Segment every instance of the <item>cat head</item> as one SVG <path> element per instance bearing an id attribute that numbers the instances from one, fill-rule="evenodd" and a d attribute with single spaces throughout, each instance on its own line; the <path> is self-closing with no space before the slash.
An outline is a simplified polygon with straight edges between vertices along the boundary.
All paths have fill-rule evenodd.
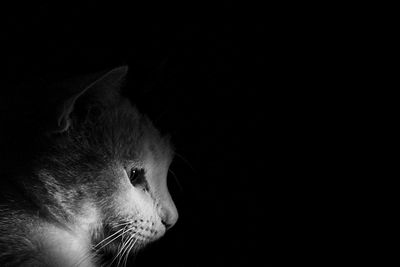
<path id="1" fill-rule="evenodd" d="M 58 127 L 50 134 L 51 146 L 42 161 L 41 177 L 47 189 L 66 211 L 76 217 L 78 228 L 80 223 L 93 232 L 93 242 L 97 243 L 103 239 L 112 240 L 115 236 L 117 241 L 121 239 L 128 240 L 133 247 L 139 247 L 162 236 L 166 230 L 176 223 L 178 216 L 177 210 L 167 188 L 167 179 L 168 169 L 173 157 L 173 150 L 168 138 L 162 136 L 147 117 L 143 115 L 125 98 L 120 95 L 119 90 L 127 72 L 127 67 L 119 67 L 100 76 L 66 100 L 58 111 Z"/>

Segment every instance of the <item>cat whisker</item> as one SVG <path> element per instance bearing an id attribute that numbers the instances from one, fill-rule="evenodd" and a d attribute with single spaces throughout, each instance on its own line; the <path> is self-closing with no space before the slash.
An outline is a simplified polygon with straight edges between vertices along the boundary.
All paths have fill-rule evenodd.
<path id="1" fill-rule="evenodd" d="M 110 267 L 114 261 L 119 257 L 119 260 L 117 264 L 118 267 L 121 259 L 122 258 L 118 256 L 128 247 L 128 245 L 132 239 L 136 236 L 136 233 L 134 234 L 130 237 L 129 238 L 125 243 L 124 241 L 121 247 L 121 248 L 117 254 L 110 263 Z M 134 229 L 131 228 L 127 231 L 132 230 Z"/>
<path id="2" fill-rule="evenodd" d="M 126 244 L 125 248 L 122 249 L 126 251 L 122 251 L 122 252 L 119 259 L 118 260 L 117 266 L 119 266 L 121 261 L 122 260 L 124 256 L 123 257 L 124 253 L 128 250 L 127 249 L 130 245 L 130 244 L 135 236 L 137 235 L 137 232 L 136 232 L 131 236 L 129 236 L 127 242 L 126 240 Z M 131 230 L 135 231 L 135 228 L 132 227 Z"/>
<path id="3" fill-rule="evenodd" d="M 123 228 L 119 230 L 114 233 L 101 241 L 94 246 L 93 245 L 93 249 L 97 249 L 95 248 L 97 247 L 101 244 L 105 242 L 109 239 L 116 235 L 117 234 L 125 229 L 126 228 Z"/>
<path id="4" fill-rule="evenodd" d="M 178 152 L 174 151 L 174 155 L 175 155 L 183 161 L 193 172 L 197 174 L 198 173 L 197 171 L 187 159 L 180 154 Z"/>
<path id="5" fill-rule="evenodd" d="M 113 241 L 125 233 L 123 231 L 123 233 L 118 235 L 112 240 L 100 248 L 98 249 L 96 249 L 96 247 L 105 242 L 117 234 L 125 229 L 126 228 L 123 228 L 116 232 L 104 239 L 94 246 L 92 248 L 94 251 L 92 256 L 92 251 L 89 251 L 82 256 L 80 260 L 78 260 L 75 266 L 79 266 L 82 262 L 90 257 L 94 257 L 100 250 Z"/>
<path id="6" fill-rule="evenodd" d="M 129 258 L 130 249 L 130 247 L 125 254 L 123 262 L 123 266 L 126 267 L 128 256 Z"/>
<path id="7" fill-rule="evenodd" d="M 125 253 L 125 257 L 123 262 L 123 266 L 127 267 L 126 266 L 127 262 L 129 256 L 132 249 L 132 247 L 133 249 L 135 245 L 138 240 L 138 238 L 136 238 L 135 241 L 132 242 L 131 240 L 131 245 L 129 247 L 124 253 Z M 134 237 L 136 235 L 135 233 Z M 150 227 L 150 222 L 149 225 Z M 136 256 L 135 254 L 134 256 Z"/>
<path id="8" fill-rule="evenodd" d="M 126 254 L 125 257 L 124 262 L 124 266 L 126 267 L 127 262 L 129 254 L 130 254 L 130 252 L 136 243 L 138 239 L 137 237 L 134 242 L 132 242 L 134 243 L 130 245 L 129 249 L 128 249 Z"/>
<path id="9" fill-rule="evenodd" d="M 128 228 L 130 223 L 128 222 L 124 223 L 123 223 L 115 225 L 112 227 L 116 227 L 124 225 L 124 227 L 101 241 L 94 246 L 92 246 L 93 251 L 94 249 L 93 255 L 91 255 L 92 252 L 90 251 L 86 253 L 82 257 L 77 263 L 76 266 L 78 266 L 85 260 L 91 256 L 95 256 L 95 255 L 109 244 L 111 243 L 118 238 L 122 236 L 127 232 L 128 232 L 134 228 L 130 227 L 132 228 Z M 108 242 L 99 248 L 96 248 L 105 242 Z"/>
<path id="10" fill-rule="evenodd" d="M 124 234 L 130 230 L 131 229 L 127 229 L 126 231 L 125 229 L 127 228 L 125 227 L 120 230 L 124 230 L 125 230 L 125 231 L 118 235 L 104 245 L 103 245 L 99 248 L 94 249 L 97 251 L 99 251 L 115 240 L 120 237 L 124 235 Z"/>
<path id="11" fill-rule="evenodd" d="M 95 249 L 95 252 L 94 253 L 96 254 L 104 248 L 115 240 L 131 230 L 132 230 L 131 228 L 125 229 L 128 227 L 125 227 L 121 229 L 117 232 L 120 232 L 122 230 L 126 230 L 124 231 L 105 244 L 103 245 L 99 248 Z M 98 246 L 100 244 L 99 242 Z M 107 239 L 109 239 L 108 237 Z"/>
<path id="12" fill-rule="evenodd" d="M 122 254 L 121 254 L 117 264 L 117 266 L 119 266 L 122 259 L 123 259 L 123 255 L 127 252 L 128 252 L 127 255 L 129 254 L 128 249 L 130 246 L 132 242 L 133 238 L 136 238 L 134 237 L 138 234 L 136 233 L 134 234 L 130 237 L 126 243 L 126 245 L 122 252 Z"/>
<path id="13" fill-rule="evenodd" d="M 113 258 L 111 262 L 108 263 L 108 266 L 111 267 L 113 266 L 113 263 L 115 260 L 119 255 L 124 247 L 125 247 L 126 243 L 122 242 L 122 244 L 118 246 L 118 250 L 117 250 L 118 252 Z"/>
<path id="14" fill-rule="evenodd" d="M 127 262 L 132 249 L 135 245 L 138 240 L 138 238 L 135 238 L 135 240 L 132 239 L 130 243 L 124 253 L 125 253 L 125 256 L 123 262 L 123 266 L 127 267 L 126 266 Z"/>
<path id="15" fill-rule="evenodd" d="M 170 169 L 167 170 L 173 175 L 174 179 L 178 186 L 181 192 L 183 191 L 183 188 L 178 179 L 175 173 Z"/>
<path id="16" fill-rule="evenodd" d="M 123 258 L 124 258 L 122 262 L 123 266 L 127 267 L 126 266 L 128 259 L 129 256 L 132 249 L 135 245 L 138 240 L 138 238 L 135 238 L 134 242 L 133 239 L 139 233 L 135 233 L 128 241 L 129 244 L 126 246 L 125 251 L 121 254 L 121 258 Z M 118 262 L 117 266 L 119 266 L 120 262 L 121 259 Z M 132 230 L 136 230 L 134 229 L 132 228 Z M 125 253 L 125 257 L 124 255 Z"/>

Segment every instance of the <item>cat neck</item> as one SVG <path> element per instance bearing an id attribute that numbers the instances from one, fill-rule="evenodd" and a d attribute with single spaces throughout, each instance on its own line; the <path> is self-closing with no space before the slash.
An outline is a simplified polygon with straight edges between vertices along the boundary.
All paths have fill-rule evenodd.
<path id="1" fill-rule="evenodd" d="M 82 213 L 78 216 L 69 224 L 63 227 L 51 223 L 45 222 L 40 223 L 33 235 L 39 245 L 38 246 L 38 252 L 42 257 L 44 266 L 58 266 L 62 267 L 67 266 L 83 266 L 88 267 L 95 266 L 92 250 L 92 244 L 91 242 L 93 233 L 100 227 L 100 219 L 97 211 L 91 204 L 87 203 L 82 207 Z"/>

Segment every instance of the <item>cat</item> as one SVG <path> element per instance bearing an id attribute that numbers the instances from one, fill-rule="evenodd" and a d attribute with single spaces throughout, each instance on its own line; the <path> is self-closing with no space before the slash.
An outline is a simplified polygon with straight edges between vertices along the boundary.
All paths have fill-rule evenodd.
<path id="1" fill-rule="evenodd" d="M 1 177 L 0 212 L 0 266 L 79 266 L 92 267 L 101 265 L 106 255 L 112 255 L 107 263 L 116 265 L 125 264 L 129 255 L 134 254 L 145 245 L 162 237 L 166 231 L 174 225 L 178 218 L 178 213 L 167 187 L 167 173 L 174 154 L 173 148 L 168 137 L 162 136 L 147 117 L 141 114 L 119 91 L 121 86 L 127 75 L 128 67 L 123 66 L 111 70 L 97 78 L 64 101 L 55 111 L 57 121 L 40 137 L 37 156 L 31 160 L 31 168 L 23 172 Z"/>

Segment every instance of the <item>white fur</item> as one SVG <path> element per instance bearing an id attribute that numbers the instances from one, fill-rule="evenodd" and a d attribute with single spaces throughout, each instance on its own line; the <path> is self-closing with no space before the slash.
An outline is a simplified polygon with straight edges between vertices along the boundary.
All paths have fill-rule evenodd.
<path id="1" fill-rule="evenodd" d="M 70 229 L 63 229 L 51 224 L 42 224 L 36 231 L 36 235 L 39 246 L 39 257 L 41 258 L 43 266 L 72 267 L 72 266 L 87 267 L 95 267 L 96 265 L 92 260 L 90 252 L 90 230 L 94 228 L 99 220 L 97 213 L 95 209 L 88 206 L 84 208 L 85 214 L 78 218 L 75 224 L 70 227 Z"/>

